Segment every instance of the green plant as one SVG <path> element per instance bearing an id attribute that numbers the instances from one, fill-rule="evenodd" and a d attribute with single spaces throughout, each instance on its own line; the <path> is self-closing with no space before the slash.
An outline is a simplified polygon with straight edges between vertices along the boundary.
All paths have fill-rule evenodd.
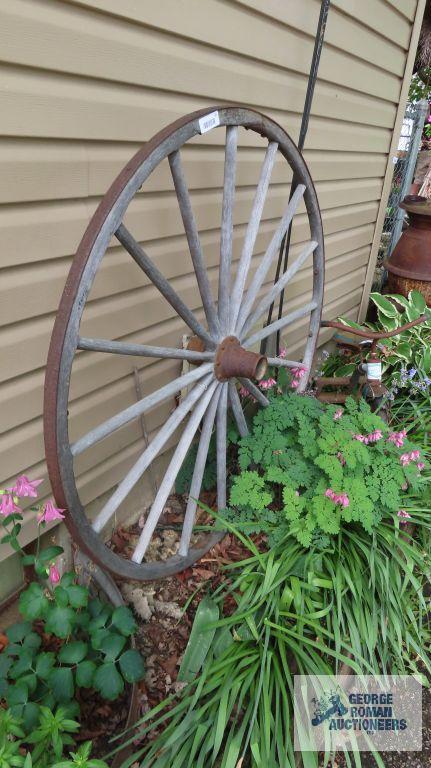
<path id="1" fill-rule="evenodd" d="M 55 764 L 52 768 L 109 768 L 106 762 L 102 760 L 91 758 L 91 742 L 88 741 L 81 745 L 77 751 L 78 752 L 70 752 L 70 760 L 63 760 Z"/>
<path id="2" fill-rule="evenodd" d="M 0 657 L 0 694 L 11 708 L 13 714 L 22 717 L 27 731 L 33 727 L 40 715 L 40 706 L 54 707 L 56 703 L 62 704 L 73 701 L 77 688 L 95 688 L 105 700 L 116 699 L 124 689 L 125 682 L 132 683 L 142 678 L 144 671 L 142 656 L 129 646 L 129 639 L 136 629 L 136 624 L 130 609 L 125 606 L 115 608 L 97 598 L 90 598 L 88 587 L 77 584 L 75 573 L 65 573 L 57 587 L 50 591 L 34 581 L 21 595 L 19 602 L 20 611 L 25 621 L 13 625 L 5 631 L 9 642 Z M 58 639 L 52 646 L 55 650 L 41 650 L 42 632 Z"/>
<path id="3" fill-rule="evenodd" d="M 227 523 L 230 530 L 235 531 L 251 552 L 247 559 L 228 568 L 225 581 L 206 603 L 203 613 L 196 616 L 196 632 L 192 632 L 187 653 L 188 658 L 199 659 L 199 668 L 194 667 L 195 677 L 178 695 L 163 702 L 144 716 L 128 741 L 143 740 L 155 731 L 157 735 L 142 744 L 123 768 L 140 758 L 144 768 L 178 768 L 212 766 L 236 767 L 243 757 L 249 767 L 274 766 L 293 768 L 296 764 L 292 738 L 294 674 L 331 674 L 351 668 L 354 672 L 370 674 L 381 671 L 417 672 L 419 660 L 431 672 L 431 663 L 426 651 L 430 638 L 426 622 L 427 604 L 421 589 L 430 576 L 428 510 L 409 507 L 410 518 L 418 525 L 417 540 L 413 540 L 396 518 L 380 525 L 374 534 L 369 535 L 358 524 L 343 528 L 327 547 L 305 550 L 291 537 L 286 537 L 269 552 L 259 552 L 252 540 Z M 310 753 L 303 756 L 306 768 L 327 765 L 330 757 Z M 232 596 L 238 605 L 232 615 L 214 620 L 218 608 L 221 614 L 226 596 Z M 214 636 L 206 654 L 201 654 L 205 632 Z M 360 766 L 360 754 L 355 754 L 355 765 Z M 381 758 L 375 754 L 377 765 L 383 766 Z M 346 754 L 347 765 L 351 765 L 350 755 Z"/>
<path id="4" fill-rule="evenodd" d="M 419 450 L 405 441 L 404 435 L 395 435 L 369 407 L 363 400 L 358 403 L 348 398 L 344 409 L 325 405 L 314 399 L 286 393 L 275 397 L 271 396 L 270 405 L 256 414 L 251 433 L 240 441 L 238 455 L 240 474 L 233 479 L 230 495 L 230 508 L 225 515 L 242 531 L 267 533 L 272 544 L 287 534 L 294 535 L 304 547 L 319 543 L 326 546 L 328 536 L 337 534 L 343 524 L 358 522 L 370 534 L 380 522 L 403 507 L 404 488 L 417 488 L 421 482 L 420 471 L 424 467 Z"/>

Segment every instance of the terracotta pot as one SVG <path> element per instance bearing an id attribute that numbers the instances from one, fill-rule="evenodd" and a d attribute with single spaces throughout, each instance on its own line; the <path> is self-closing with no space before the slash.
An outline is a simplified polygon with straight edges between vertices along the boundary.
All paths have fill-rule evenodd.
<path id="1" fill-rule="evenodd" d="M 409 220 L 409 226 L 402 234 L 390 258 L 384 265 L 388 272 L 387 293 L 397 293 L 407 296 L 410 290 L 414 289 L 420 291 L 424 296 L 428 306 L 431 306 L 431 201 L 425 198 L 409 196 L 399 206 L 408 212 Z"/>

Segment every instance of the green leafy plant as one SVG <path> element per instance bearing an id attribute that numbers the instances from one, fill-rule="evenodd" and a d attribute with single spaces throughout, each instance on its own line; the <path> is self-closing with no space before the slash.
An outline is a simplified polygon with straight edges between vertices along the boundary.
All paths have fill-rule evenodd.
<path id="1" fill-rule="evenodd" d="M 52 768 L 109 768 L 106 762 L 102 760 L 91 758 L 91 742 L 88 741 L 81 745 L 77 751 L 77 752 L 70 752 L 70 759 L 61 761 L 55 764 Z"/>
<path id="2" fill-rule="evenodd" d="M 419 450 L 406 441 L 404 434 L 397 435 L 362 401 L 347 400 L 344 409 L 325 405 L 314 399 L 286 393 L 280 396 L 271 397 L 270 405 L 256 414 L 251 433 L 240 441 L 238 455 L 240 474 L 233 479 L 227 518 L 239 528 L 248 532 L 266 532 L 272 544 L 287 534 L 294 535 L 301 544 L 307 547 L 320 541 L 325 545 L 328 535 L 336 535 L 344 523 L 359 522 L 369 534 L 386 517 L 399 512 L 404 503 L 404 488 L 417 488 L 421 483 L 420 472 L 424 467 Z"/>
<path id="3" fill-rule="evenodd" d="M 69 717 L 68 707 L 58 707 L 53 711 L 46 707 L 40 707 L 37 723 L 32 731 L 26 734 L 23 721 L 12 713 L 10 709 L 0 709 L 0 768 L 52 768 L 55 761 L 56 766 L 79 766 L 79 768 L 107 768 L 107 764 L 103 760 L 90 759 L 92 742 L 86 742 L 75 753 L 71 751 L 69 760 L 62 760 L 65 748 L 75 743 L 72 735 L 77 733 L 79 729 L 79 723 Z"/>
<path id="4" fill-rule="evenodd" d="M 142 766 L 178 768 L 212 766 L 240 766 L 242 760 L 252 768 L 268 765 L 292 768 L 297 765 L 293 748 L 293 675 L 298 674 L 332 675 L 337 671 L 371 674 L 388 671 L 403 673 L 417 672 L 420 662 L 431 672 L 431 663 L 427 652 L 430 636 L 426 621 L 427 603 L 422 591 L 430 574 L 429 546 L 430 540 L 429 510 L 412 506 L 407 508 L 418 529 L 415 541 L 398 519 L 382 522 L 371 536 L 359 525 L 343 526 L 339 534 L 323 548 L 313 546 L 307 551 L 291 536 L 284 538 L 270 551 L 261 553 L 250 538 L 228 523 L 223 523 L 240 538 L 250 551 L 248 559 L 228 567 L 225 581 L 206 601 L 203 612 L 197 615 L 187 651 L 188 657 L 200 660 L 194 669 L 195 678 L 176 696 L 170 697 L 145 715 L 129 738 L 129 742 L 143 740 L 155 731 L 156 737 L 147 739 L 123 768 L 142 758 Z M 330 757 L 308 753 L 304 764 L 309 768 L 328 764 Z M 232 615 L 222 616 L 223 606 L 228 595 L 237 605 Z M 201 653 L 205 633 L 211 638 L 206 655 Z M 355 766 L 361 766 L 360 754 L 355 754 Z M 381 758 L 375 753 L 376 765 L 383 766 Z M 346 764 L 351 766 L 351 756 L 346 754 Z M 222 617 L 216 620 L 217 607 Z"/>
<path id="5" fill-rule="evenodd" d="M 19 606 L 24 620 L 5 630 L 9 643 L 0 656 L 0 694 L 11 708 L 13 714 L 22 717 L 27 730 L 33 727 L 40 716 L 40 705 L 51 707 L 73 701 L 77 688 L 95 688 L 104 699 L 113 700 L 123 693 L 125 683 L 134 683 L 143 677 L 144 667 L 141 654 L 130 647 L 129 639 L 137 627 L 132 613 L 126 605 L 115 608 L 97 598 L 91 598 L 87 587 L 76 583 L 76 574 L 66 572 L 52 592 L 34 582 L 20 595 Z M 42 632 L 59 639 L 53 646 L 56 650 L 41 650 Z"/>

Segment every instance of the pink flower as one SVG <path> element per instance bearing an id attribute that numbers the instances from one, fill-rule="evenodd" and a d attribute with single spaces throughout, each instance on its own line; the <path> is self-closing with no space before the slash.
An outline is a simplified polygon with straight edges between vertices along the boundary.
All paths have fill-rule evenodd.
<path id="1" fill-rule="evenodd" d="M 335 421 L 340 420 L 343 414 L 343 410 L 344 409 L 340 408 L 334 413 L 333 420 Z"/>
<path id="2" fill-rule="evenodd" d="M 277 382 L 274 378 L 269 378 L 265 380 L 261 380 L 259 383 L 259 387 L 264 390 L 266 390 L 276 386 Z"/>
<path id="3" fill-rule="evenodd" d="M 241 386 L 239 390 L 239 393 L 241 397 L 245 398 L 247 397 L 251 399 L 249 400 L 256 402 L 256 398 L 248 392 L 248 391 L 245 387 Z"/>
<path id="4" fill-rule="evenodd" d="M 5 516 L 5 517 L 16 512 L 21 512 L 20 508 L 16 505 L 15 500 L 13 495 L 9 493 L 3 493 L 0 497 L 0 515 Z"/>
<path id="5" fill-rule="evenodd" d="M 420 457 L 420 452 L 419 450 L 415 450 L 411 452 L 410 455 L 411 460 L 415 461 L 419 459 Z"/>
<path id="6" fill-rule="evenodd" d="M 424 469 L 425 465 L 423 462 L 418 462 L 417 464 L 417 468 L 419 471 L 420 472 Z"/>
<path id="7" fill-rule="evenodd" d="M 43 482 L 43 479 L 36 480 L 30 481 L 27 476 L 23 475 L 17 478 L 14 486 L 10 490 L 19 497 L 37 497 L 37 492 L 36 488 Z"/>
<path id="8" fill-rule="evenodd" d="M 400 509 L 397 514 L 398 518 L 402 519 L 401 520 L 401 524 L 404 524 L 404 521 L 411 518 L 411 516 L 406 510 L 402 509 Z"/>
<path id="9" fill-rule="evenodd" d="M 348 496 L 344 493 L 340 494 L 336 494 L 332 489 L 328 488 L 325 492 L 325 497 L 329 498 L 337 504 L 341 504 L 343 507 L 347 507 L 350 503 Z"/>
<path id="10" fill-rule="evenodd" d="M 375 431 L 371 433 L 368 437 L 369 442 L 376 442 L 382 439 L 383 435 L 382 431 L 380 429 L 376 429 Z"/>
<path id="11" fill-rule="evenodd" d="M 388 441 L 393 443 L 398 447 L 402 447 L 404 443 L 404 440 L 407 434 L 405 429 L 399 432 L 394 432 L 389 435 L 388 440 Z"/>
<path id="12" fill-rule="evenodd" d="M 408 483 L 406 482 L 404 483 L 403 483 L 401 487 L 403 491 L 408 489 Z"/>
<path id="13" fill-rule="evenodd" d="M 294 378 L 291 382 L 291 387 L 293 388 L 297 388 L 299 384 L 299 380 L 295 379 Z"/>
<path id="14" fill-rule="evenodd" d="M 286 348 L 281 348 L 279 352 L 279 358 L 283 358 L 282 359 L 286 358 L 287 352 Z"/>
<path id="15" fill-rule="evenodd" d="M 400 456 L 400 461 L 403 467 L 409 465 L 410 461 L 411 461 L 410 454 L 406 453 Z"/>
<path id="16" fill-rule="evenodd" d="M 60 573 L 58 568 L 55 564 L 51 564 L 49 568 L 49 581 L 53 584 L 58 584 L 60 580 Z"/>
<path id="17" fill-rule="evenodd" d="M 353 437 L 355 439 L 358 441 L 363 442 L 367 441 L 367 439 L 364 435 L 360 434 L 354 434 Z"/>
<path id="18" fill-rule="evenodd" d="M 38 523 L 48 523 L 56 520 L 60 520 L 64 519 L 64 515 L 61 513 L 66 510 L 56 508 L 52 501 L 47 501 L 45 505 L 43 512 L 38 515 Z"/>
<path id="19" fill-rule="evenodd" d="M 337 457 L 342 465 L 344 466 L 346 463 L 345 459 L 344 458 L 342 453 L 340 452 L 338 452 L 337 455 Z"/>

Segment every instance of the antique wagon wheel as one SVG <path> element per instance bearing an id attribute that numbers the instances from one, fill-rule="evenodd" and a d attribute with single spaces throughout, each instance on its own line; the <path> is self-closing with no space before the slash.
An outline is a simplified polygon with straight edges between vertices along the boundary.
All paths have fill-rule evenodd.
<path id="1" fill-rule="evenodd" d="M 323 297 L 324 273 L 323 235 L 318 201 L 308 169 L 292 140 L 279 125 L 258 112 L 244 107 L 221 107 L 201 110 L 180 118 L 153 137 L 129 162 L 106 193 L 89 224 L 74 259 L 62 297 L 50 345 L 45 388 L 45 440 L 49 473 L 57 505 L 68 510 L 66 522 L 77 543 L 92 559 L 118 576 L 149 580 L 174 574 L 196 561 L 223 536 L 216 531 L 192 547 L 191 536 L 212 430 L 216 424 L 218 508 L 226 506 L 226 423 L 229 403 L 241 434 L 248 432 L 235 381 L 239 380 L 263 407 L 269 403 L 261 390 L 250 380 L 263 377 L 267 365 L 297 367 L 301 362 L 265 357 L 250 350 L 261 340 L 299 320 L 305 320 L 308 332 L 302 364 L 307 374 L 301 380 L 297 391 L 304 391 L 317 342 Z M 112 237 L 118 240 L 200 341 L 200 350 L 154 347 L 80 336 L 80 321 L 91 286 Z M 72 364 L 77 350 L 186 360 L 198 364 L 193 369 L 105 421 L 71 444 L 68 435 L 68 402 Z M 176 292 L 122 222 L 128 206 L 153 170 L 168 159 L 206 319 L 206 328 Z M 188 386 L 192 387 L 136 461 L 91 523 L 78 494 L 74 471 L 74 459 L 113 432 Z M 188 141 L 212 127 L 211 122 L 226 129 L 223 197 L 221 208 L 220 256 L 217 305 L 212 293 L 181 161 L 181 149 Z M 189 418 L 156 495 L 131 560 L 114 553 L 105 543 L 103 533 L 114 518 L 116 511 L 188 414 Z M 256 132 L 265 140 L 266 150 L 235 276 L 231 281 L 233 219 L 238 133 L 240 127 Z M 181 465 L 202 421 L 200 438 L 178 553 L 164 562 L 144 562 L 145 554 Z M 279 152 L 292 169 L 295 186 L 285 211 L 259 264 L 246 288 L 254 248 L 274 163 Z M 263 284 L 275 259 L 283 236 L 303 198 L 311 239 L 267 293 L 261 298 Z M 259 330 L 269 306 L 313 253 L 311 301 Z"/>

